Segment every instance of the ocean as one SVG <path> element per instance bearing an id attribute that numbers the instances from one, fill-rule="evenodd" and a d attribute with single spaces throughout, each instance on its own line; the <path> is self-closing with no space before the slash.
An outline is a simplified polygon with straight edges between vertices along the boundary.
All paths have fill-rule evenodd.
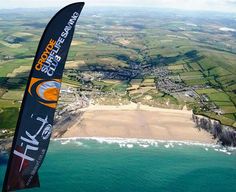
<path id="1" fill-rule="evenodd" d="M 211 145 L 193 144 L 186 142 L 170 142 L 147 140 L 125 139 L 76 139 L 51 141 L 49 149 L 43 164 L 39 172 L 41 187 L 22 191 L 33 191 L 44 192 L 48 191 L 59 192 L 71 191 L 86 192 L 183 192 L 232 192 L 236 191 L 236 150 L 231 148 L 227 149 L 216 145 Z M 0 175 L 0 185 L 2 185 L 3 179 L 5 172 L 7 159 L 6 154 L 1 154 Z"/>

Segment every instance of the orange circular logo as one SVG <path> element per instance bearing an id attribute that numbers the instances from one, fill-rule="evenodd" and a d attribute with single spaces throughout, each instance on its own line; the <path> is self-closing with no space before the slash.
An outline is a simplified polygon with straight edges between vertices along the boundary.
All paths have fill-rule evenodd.
<path id="1" fill-rule="evenodd" d="M 45 80 L 36 78 L 32 78 L 28 92 L 29 92 L 31 96 L 35 97 L 38 102 L 44 105 L 52 108 L 56 108 L 56 106 L 59 95 L 61 85 L 60 80 L 57 79 L 53 80 Z"/>

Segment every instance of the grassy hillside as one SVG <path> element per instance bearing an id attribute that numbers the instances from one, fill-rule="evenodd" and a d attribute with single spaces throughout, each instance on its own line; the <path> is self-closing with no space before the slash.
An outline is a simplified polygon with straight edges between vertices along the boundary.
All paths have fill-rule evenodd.
<path id="1" fill-rule="evenodd" d="M 220 27 L 228 27 L 236 29 L 236 22 L 231 15 L 224 15 L 209 13 L 207 18 L 198 13 L 170 12 L 166 10 L 149 10 L 149 14 L 139 9 L 132 9 L 120 10 L 100 8 L 101 9 L 85 9 L 79 21 L 70 50 L 63 81 L 82 90 L 89 92 L 93 95 L 96 102 L 118 104 L 130 101 L 143 103 L 154 106 L 177 108 L 181 109 L 185 105 L 196 112 L 219 120 L 226 125 L 236 126 L 236 45 L 235 32 L 220 31 Z M 34 14 L 34 10 L 27 10 L 24 14 L 20 11 L 14 14 L 6 10 L 0 13 L 0 129 L 14 129 L 16 120 L 30 68 L 40 38 L 44 28 L 54 12 L 46 10 L 39 14 Z M 100 95 L 93 94 L 93 91 L 100 91 Z"/>

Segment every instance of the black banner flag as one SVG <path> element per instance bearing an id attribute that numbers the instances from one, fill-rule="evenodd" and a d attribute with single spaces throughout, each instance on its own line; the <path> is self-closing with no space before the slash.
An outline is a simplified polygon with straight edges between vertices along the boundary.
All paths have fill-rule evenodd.
<path id="1" fill-rule="evenodd" d="M 29 77 L 22 104 L 17 124 L 7 169 L 3 186 L 3 192 L 26 188 L 39 187 L 38 169 L 39 169 L 45 156 L 49 144 L 52 128 L 54 115 L 59 95 L 63 71 L 69 49 L 77 20 L 84 5 L 84 3 L 73 3 L 60 10 L 51 20 L 44 31 L 37 50 Z"/>

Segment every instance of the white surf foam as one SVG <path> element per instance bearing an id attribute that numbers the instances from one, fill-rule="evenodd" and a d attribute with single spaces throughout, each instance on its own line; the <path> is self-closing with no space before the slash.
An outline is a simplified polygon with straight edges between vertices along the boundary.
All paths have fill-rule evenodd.
<path id="1" fill-rule="evenodd" d="M 129 148 L 133 148 L 133 144 L 127 144 L 126 146 Z"/>
<path id="2" fill-rule="evenodd" d="M 147 144 L 139 144 L 139 146 L 145 148 L 149 147 L 149 145 Z"/>
<path id="3" fill-rule="evenodd" d="M 79 142 L 78 145 L 83 145 L 83 141 L 89 140 L 93 140 L 101 144 L 118 144 L 120 148 L 132 148 L 136 146 L 144 148 L 147 148 L 151 146 L 156 147 L 163 146 L 166 148 L 173 148 L 176 146 L 174 145 L 183 146 L 185 145 L 190 146 L 197 146 L 202 147 L 207 151 L 209 151 L 209 149 L 213 149 L 218 152 L 222 152 L 231 155 L 233 151 L 236 151 L 236 147 L 222 147 L 221 145 L 217 144 L 211 144 L 198 142 L 186 141 L 166 140 L 145 139 L 133 138 L 105 137 L 73 137 L 69 138 L 61 138 L 51 139 L 59 142 L 60 140 L 61 144 L 66 144 L 70 142 L 70 141 L 74 141 Z"/>
<path id="4" fill-rule="evenodd" d="M 67 140 L 65 141 L 61 141 L 61 144 L 64 145 L 69 143 L 70 141 L 71 140 Z"/>

